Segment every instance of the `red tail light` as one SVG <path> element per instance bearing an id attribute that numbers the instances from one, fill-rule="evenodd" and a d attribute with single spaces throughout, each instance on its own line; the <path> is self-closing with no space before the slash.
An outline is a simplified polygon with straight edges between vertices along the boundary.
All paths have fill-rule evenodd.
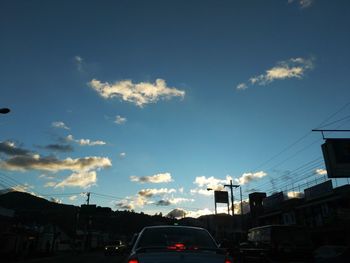
<path id="1" fill-rule="evenodd" d="M 129 259 L 128 263 L 139 263 L 138 259 L 134 259 L 136 258 L 132 259 Z"/>
<path id="2" fill-rule="evenodd" d="M 184 244 L 180 243 L 176 243 L 172 245 L 167 247 L 169 250 L 185 250 L 186 248 Z"/>
<path id="3" fill-rule="evenodd" d="M 233 263 L 233 261 L 227 258 L 225 259 L 225 263 Z"/>

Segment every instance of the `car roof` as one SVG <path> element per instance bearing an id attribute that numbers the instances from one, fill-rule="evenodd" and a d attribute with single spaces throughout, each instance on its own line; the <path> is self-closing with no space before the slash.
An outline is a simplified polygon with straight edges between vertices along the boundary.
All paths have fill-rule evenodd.
<path id="1" fill-rule="evenodd" d="M 143 230 L 147 229 L 151 229 L 168 228 L 183 228 L 190 229 L 203 230 L 207 231 L 206 229 L 198 227 L 186 226 L 169 225 L 160 225 L 158 226 L 148 226 L 143 228 Z"/>

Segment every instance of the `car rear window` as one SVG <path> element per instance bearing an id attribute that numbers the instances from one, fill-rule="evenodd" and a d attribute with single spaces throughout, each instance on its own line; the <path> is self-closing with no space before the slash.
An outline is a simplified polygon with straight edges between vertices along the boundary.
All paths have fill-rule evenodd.
<path id="1" fill-rule="evenodd" d="M 147 247 L 165 247 L 173 245 L 178 243 L 183 244 L 188 248 L 194 247 L 205 248 L 217 248 L 217 246 L 213 239 L 207 231 L 201 229 L 181 228 L 175 228 L 149 228 L 144 230 L 141 235 L 137 245 L 138 248 Z"/>

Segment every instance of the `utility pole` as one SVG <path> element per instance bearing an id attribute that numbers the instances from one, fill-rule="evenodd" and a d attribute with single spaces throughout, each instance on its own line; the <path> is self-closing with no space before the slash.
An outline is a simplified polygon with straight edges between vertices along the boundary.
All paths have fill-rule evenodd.
<path id="1" fill-rule="evenodd" d="M 87 197 L 87 198 L 86 202 L 88 206 L 89 205 L 90 197 L 90 192 L 88 192 L 86 193 Z"/>
<path id="2" fill-rule="evenodd" d="M 232 180 L 230 180 L 230 184 L 228 185 L 224 185 L 224 187 L 229 187 L 231 191 L 231 202 L 232 216 L 234 216 L 234 201 L 233 188 L 236 188 L 240 186 L 241 185 L 233 185 Z"/>

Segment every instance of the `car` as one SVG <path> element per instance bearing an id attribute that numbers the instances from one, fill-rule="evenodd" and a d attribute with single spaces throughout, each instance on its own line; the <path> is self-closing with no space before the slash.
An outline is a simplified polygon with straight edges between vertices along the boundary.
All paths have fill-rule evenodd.
<path id="1" fill-rule="evenodd" d="M 182 262 L 194 263 L 198 262 L 203 263 L 209 262 L 216 263 L 232 263 L 232 259 L 226 255 L 225 250 L 221 249 L 207 230 L 202 228 L 182 226 L 153 226 L 149 227 L 146 227 L 140 232 L 128 258 L 126 263 L 147 263 L 156 262 L 161 263 L 165 262 L 169 263 Z"/>
<path id="2" fill-rule="evenodd" d="M 248 241 L 240 244 L 240 257 L 242 262 L 287 262 L 310 262 L 312 258 L 312 245 L 310 237 L 304 227 L 288 225 L 268 225 L 250 229 L 248 232 Z"/>
<path id="3" fill-rule="evenodd" d="M 123 253 L 126 249 L 126 245 L 121 240 L 117 240 L 117 241 L 110 243 L 106 245 L 105 244 L 104 251 L 105 255 L 112 255 L 119 254 Z"/>

